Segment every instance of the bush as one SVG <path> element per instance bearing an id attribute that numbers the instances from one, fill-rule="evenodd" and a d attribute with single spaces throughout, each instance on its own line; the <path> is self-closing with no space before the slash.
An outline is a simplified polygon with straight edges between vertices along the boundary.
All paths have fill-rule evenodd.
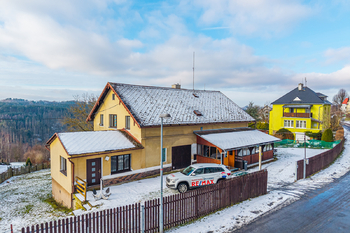
<path id="1" fill-rule="evenodd" d="M 43 163 L 49 161 L 49 154 L 45 147 L 38 145 L 36 145 L 27 152 L 24 154 L 25 158 L 30 158 L 31 162 L 34 164 L 38 164 Z"/>
<path id="2" fill-rule="evenodd" d="M 320 131 L 316 133 L 312 133 L 311 131 L 307 131 L 305 132 L 306 136 L 307 136 L 316 140 L 321 140 L 322 136 L 322 132 Z"/>
<path id="3" fill-rule="evenodd" d="M 290 130 L 283 128 L 279 129 L 275 134 L 275 136 L 283 140 L 283 139 L 287 139 L 294 140 L 294 135 Z"/>
<path id="4" fill-rule="evenodd" d="M 335 136 L 335 141 L 340 140 L 342 140 L 344 137 L 344 130 L 345 129 L 341 128 L 337 130 Z"/>
<path id="5" fill-rule="evenodd" d="M 322 137 L 321 140 L 327 142 L 333 142 L 333 134 L 331 129 L 326 129 L 328 130 L 325 130 L 323 134 L 322 133 Z"/>
<path id="6" fill-rule="evenodd" d="M 258 129 L 265 130 L 269 130 L 269 124 L 268 123 L 260 122 L 260 121 L 256 123 L 256 128 Z"/>
<path id="7" fill-rule="evenodd" d="M 26 166 L 32 166 L 32 163 L 29 157 L 28 157 L 26 161 Z"/>

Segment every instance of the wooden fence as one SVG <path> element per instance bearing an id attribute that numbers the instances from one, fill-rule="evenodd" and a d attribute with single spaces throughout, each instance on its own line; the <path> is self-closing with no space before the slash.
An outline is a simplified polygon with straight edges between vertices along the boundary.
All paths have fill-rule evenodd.
<path id="1" fill-rule="evenodd" d="M 307 159 L 308 163 L 306 165 L 306 173 L 305 177 L 311 176 L 313 174 L 325 168 L 331 164 L 338 156 L 341 152 L 342 151 L 345 139 L 343 137 L 342 141 L 333 148 L 320 154 L 314 156 Z M 296 179 L 299 180 L 299 179 L 303 179 L 304 159 L 297 161 L 297 175 Z"/>
<path id="2" fill-rule="evenodd" d="M 10 178 L 14 176 L 16 176 L 29 173 L 36 171 L 43 170 L 41 169 L 46 169 L 50 168 L 50 164 L 49 164 L 41 163 L 43 164 L 39 164 L 31 166 L 22 166 L 17 168 L 13 168 L 9 167 L 7 171 L 0 174 L 0 183 L 1 183 Z"/>
<path id="3" fill-rule="evenodd" d="M 179 225 L 206 215 L 220 209 L 248 199 L 262 195 L 267 193 L 267 171 L 264 170 L 223 181 L 218 184 L 190 191 L 186 193 L 169 196 L 163 198 L 164 228 L 167 229 Z M 76 217 L 71 217 L 29 227 L 22 228 L 22 233 L 37 233 L 41 232 L 70 233 L 103 233 L 116 232 L 121 233 L 158 232 L 159 224 L 159 211 L 160 199 L 153 199 L 155 200 L 146 201 L 144 205 L 136 204 L 90 213 Z"/>

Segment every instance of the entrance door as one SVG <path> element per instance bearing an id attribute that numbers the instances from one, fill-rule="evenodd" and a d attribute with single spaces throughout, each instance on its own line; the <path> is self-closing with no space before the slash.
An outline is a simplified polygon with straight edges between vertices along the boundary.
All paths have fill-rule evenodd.
<path id="1" fill-rule="evenodd" d="M 191 165 L 191 145 L 184 145 L 186 146 L 182 146 L 172 147 L 172 169 L 177 169 L 184 168 L 190 165 Z"/>
<path id="2" fill-rule="evenodd" d="M 88 186 L 101 184 L 100 183 L 101 173 L 101 158 L 96 158 L 98 159 L 91 159 L 87 160 L 87 184 Z"/>

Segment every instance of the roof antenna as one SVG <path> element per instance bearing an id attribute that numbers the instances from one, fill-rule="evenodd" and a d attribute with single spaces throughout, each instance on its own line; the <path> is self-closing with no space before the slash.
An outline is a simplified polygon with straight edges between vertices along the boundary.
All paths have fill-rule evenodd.
<path id="1" fill-rule="evenodd" d="M 193 52 L 193 94 L 194 92 L 194 72 L 195 58 L 195 52 Z"/>

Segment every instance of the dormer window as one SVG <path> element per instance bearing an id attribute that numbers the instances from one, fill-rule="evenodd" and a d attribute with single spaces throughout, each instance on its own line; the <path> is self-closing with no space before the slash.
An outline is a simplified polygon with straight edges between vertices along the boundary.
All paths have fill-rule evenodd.
<path id="1" fill-rule="evenodd" d="M 194 110 L 194 113 L 198 116 L 202 116 L 202 113 L 198 110 Z"/>

